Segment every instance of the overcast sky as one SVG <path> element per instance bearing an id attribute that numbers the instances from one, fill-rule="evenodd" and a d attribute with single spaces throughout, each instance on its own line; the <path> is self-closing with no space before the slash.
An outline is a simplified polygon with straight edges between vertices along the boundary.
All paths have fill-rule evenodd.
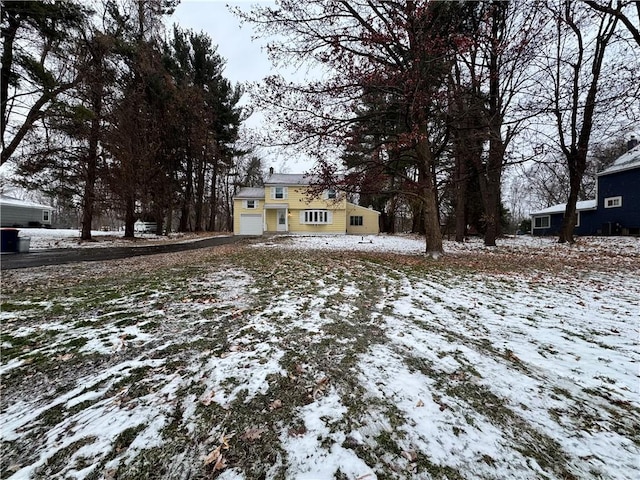
<path id="1" fill-rule="evenodd" d="M 228 5 L 248 9 L 257 2 L 233 2 L 222 0 L 182 0 L 172 17 L 172 23 L 178 23 L 181 27 L 206 32 L 218 46 L 218 52 L 226 61 L 225 75 L 231 82 L 259 81 L 270 73 L 270 64 L 265 53 L 261 48 L 265 43 L 261 40 L 251 41 L 252 31 L 251 26 L 246 24 L 241 26 L 239 19 L 229 11 Z"/>
<path id="2" fill-rule="evenodd" d="M 185 29 L 191 29 L 197 32 L 203 31 L 211 37 L 214 44 L 218 46 L 218 52 L 226 61 L 224 76 L 233 83 L 258 82 L 270 74 L 275 73 L 272 69 L 266 53 L 263 48 L 266 43 L 264 39 L 256 40 L 251 39 L 253 32 L 250 24 L 241 25 L 239 19 L 229 11 L 229 6 L 236 6 L 246 10 L 257 3 L 273 3 L 275 2 L 207 0 L 182 0 L 168 24 L 176 23 Z M 295 157 L 290 153 L 284 153 L 275 149 L 261 149 L 256 152 L 263 160 L 265 170 L 272 166 L 279 172 L 300 173 L 308 171 L 314 165 L 309 160 Z M 258 111 L 245 123 L 250 129 L 261 129 L 265 122 L 264 118 Z M 243 97 L 243 103 L 248 100 Z"/>

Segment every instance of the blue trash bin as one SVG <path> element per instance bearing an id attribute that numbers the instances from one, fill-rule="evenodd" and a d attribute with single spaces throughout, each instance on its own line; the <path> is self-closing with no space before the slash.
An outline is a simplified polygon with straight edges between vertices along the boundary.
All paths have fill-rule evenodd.
<path id="1" fill-rule="evenodd" d="M 5 253 L 11 252 L 12 253 L 17 253 L 19 248 L 19 244 L 18 237 L 19 230 L 15 228 L 0 228 L 0 252 Z"/>

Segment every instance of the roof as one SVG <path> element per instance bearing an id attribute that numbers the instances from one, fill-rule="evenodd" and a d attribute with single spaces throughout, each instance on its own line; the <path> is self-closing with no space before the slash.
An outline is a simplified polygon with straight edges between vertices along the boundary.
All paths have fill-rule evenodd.
<path id="1" fill-rule="evenodd" d="M 264 181 L 265 185 L 309 185 L 314 179 L 313 175 L 303 174 L 272 174 Z"/>
<path id="2" fill-rule="evenodd" d="M 245 187 L 240 190 L 234 197 L 240 199 L 264 199 L 265 195 L 265 191 L 264 188 Z"/>
<path id="3" fill-rule="evenodd" d="M 11 205 L 19 207 L 44 209 L 53 210 L 53 206 L 44 205 L 29 201 L 19 199 L 5 195 L 0 195 L 0 204 L 5 205 Z"/>
<path id="4" fill-rule="evenodd" d="M 378 215 L 382 214 L 380 212 L 370 207 L 366 207 L 354 204 L 355 203 L 347 202 L 348 207 L 355 209 L 358 209 L 370 211 L 378 214 Z"/>
<path id="5" fill-rule="evenodd" d="M 558 204 L 539 211 L 529 213 L 531 216 L 538 215 L 558 213 L 563 213 L 566 209 L 566 203 Z M 593 210 L 597 208 L 597 200 L 593 199 L 593 200 L 580 201 L 576 203 L 576 211 Z"/>
<path id="6" fill-rule="evenodd" d="M 598 175 L 605 175 L 618 172 L 635 168 L 640 168 L 640 145 L 637 145 L 615 160 L 612 165 L 607 168 L 601 172 L 598 173 Z"/>

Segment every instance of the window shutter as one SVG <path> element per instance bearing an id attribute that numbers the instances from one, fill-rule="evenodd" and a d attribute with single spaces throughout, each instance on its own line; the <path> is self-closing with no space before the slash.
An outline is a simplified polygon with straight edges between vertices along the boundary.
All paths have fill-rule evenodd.
<path id="1" fill-rule="evenodd" d="M 283 199 L 288 199 L 288 187 L 283 187 Z"/>
<path id="2" fill-rule="evenodd" d="M 300 211 L 300 224 L 304 224 L 306 223 L 305 218 L 305 211 Z"/>
<path id="3" fill-rule="evenodd" d="M 327 223 L 330 224 L 334 223 L 333 222 L 333 211 L 329 210 L 328 213 Z"/>
<path id="4" fill-rule="evenodd" d="M 275 187 L 271 187 L 271 193 L 270 197 L 271 199 L 275 199 Z"/>

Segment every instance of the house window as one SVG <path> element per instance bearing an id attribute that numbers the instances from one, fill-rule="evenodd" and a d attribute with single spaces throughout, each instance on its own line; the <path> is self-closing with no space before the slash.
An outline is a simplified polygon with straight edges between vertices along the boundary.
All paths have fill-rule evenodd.
<path id="1" fill-rule="evenodd" d="M 250 209 L 256 209 L 258 205 L 258 201 L 254 200 L 246 200 L 246 203 L 245 208 Z"/>
<path id="2" fill-rule="evenodd" d="M 286 199 L 288 198 L 287 191 L 287 187 L 272 187 L 271 191 L 272 195 L 271 194 L 272 199 Z"/>
<path id="3" fill-rule="evenodd" d="M 324 198 L 327 199 L 336 199 L 337 197 L 337 193 L 335 189 L 329 189 L 325 190 Z"/>
<path id="4" fill-rule="evenodd" d="M 50 220 L 50 212 L 47 210 L 43 210 L 42 221 L 45 222 L 49 222 Z"/>
<path id="5" fill-rule="evenodd" d="M 363 224 L 363 216 L 350 216 L 350 226 L 362 226 Z"/>
<path id="6" fill-rule="evenodd" d="M 306 224 L 328 224 L 332 223 L 332 216 L 329 211 L 325 210 L 306 210 L 301 213 L 301 223 Z"/>
<path id="7" fill-rule="evenodd" d="M 580 212 L 576 212 L 576 220 L 575 227 L 579 227 L 580 225 L 580 216 L 581 218 Z"/>
<path id="8" fill-rule="evenodd" d="M 617 196 L 615 197 L 611 197 L 605 198 L 604 203 L 604 208 L 610 208 L 621 207 L 622 205 L 622 196 Z"/>
<path id="9" fill-rule="evenodd" d="M 550 216 L 548 215 L 546 216 L 542 216 L 534 217 L 534 228 L 549 228 L 550 224 Z"/>

